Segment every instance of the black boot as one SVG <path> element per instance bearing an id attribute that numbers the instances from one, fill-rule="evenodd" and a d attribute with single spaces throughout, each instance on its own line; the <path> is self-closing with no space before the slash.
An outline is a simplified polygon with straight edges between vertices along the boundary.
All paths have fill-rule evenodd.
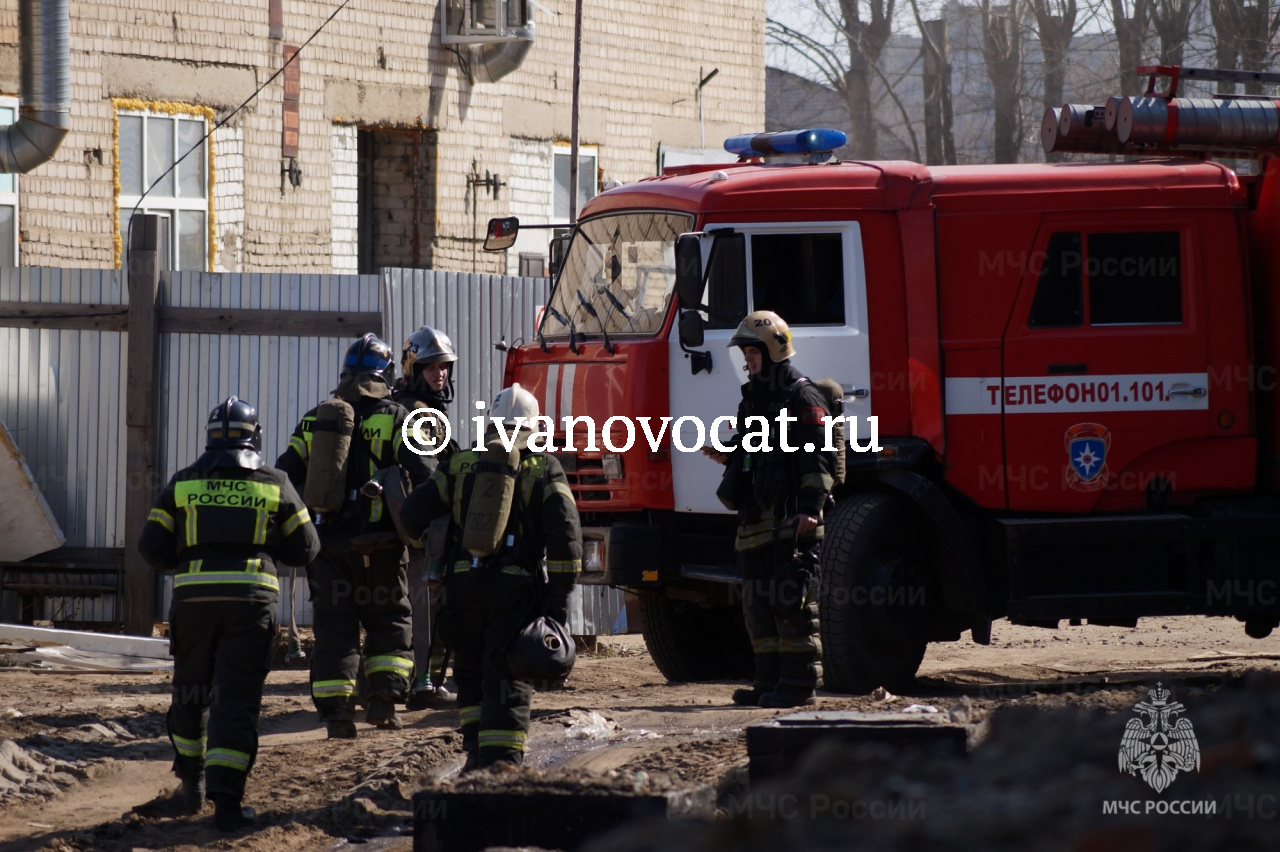
<path id="1" fill-rule="evenodd" d="M 775 690 L 760 696 L 759 706 L 766 708 L 786 708 L 804 706 L 810 706 L 816 704 L 816 691 L 811 688 L 788 684 L 782 684 Z"/>
<path id="2" fill-rule="evenodd" d="M 183 813 L 191 815 L 197 814 L 203 809 L 205 802 L 205 791 L 204 770 L 203 766 L 197 763 L 184 761 L 177 774 L 181 781 L 180 791 Z"/>
<path id="3" fill-rule="evenodd" d="M 401 730 L 403 726 L 396 712 L 396 705 L 392 699 L 379 696 L 371 699 L 366 715 L 366 721 L 380 729 L 389 730 Z"/>
<path id="4" fill-rule="evenodd" d="M 241 806 L 241 797 L 226 794 L 213 794 L 215 806 L 214 826 L 218 831 L 229 832 L 239 830 L 249 826 L 256 820 L 256 813 L 250 808 Z"/>
<path id="5" fill-rule="evenodd" d="M 327 739 L 356 739 L 357 733 L 355 722 L 351 720 L 336 720 L 327 722 Z"/>
<path id="6" fill-rule="evenodd" d="M 770 687 L 753 686 L 749 688 L 740 688 L 734 691 L 732 695 L 732 699 L 733 703 L 741 706 L 760 706 L 761 697 L 771 691 Z"/>

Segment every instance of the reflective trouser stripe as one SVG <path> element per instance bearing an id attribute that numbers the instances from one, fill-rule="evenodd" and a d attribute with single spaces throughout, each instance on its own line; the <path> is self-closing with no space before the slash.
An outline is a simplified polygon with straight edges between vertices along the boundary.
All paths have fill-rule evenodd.
<path id="1" fill-rule="evenodd" d="M 277 578 L 273 575 L 256 570 L 241 572 L 192 572 L 175 575 L 174 587 L 178 588 L 195 585 L 232 584 L 240 585 L 244 584 L 260 586 L 278 591 L 279 587 Z M 250 567 L 261 567 L 261 560 L 248 560 Z"/>
<path id="2" fill-rule="evenodd" d="M 767 653 L 773 653 L 780 650 L 780 642 L 778 637 L 774 636 L 772 637 L 765 637 L 751 640 L 752 644 L 753 652 L 758 654 Z"/>
<path id="3" fill-rule="evenodd" d="M 459 717 L 461 725 L 472 724 L 478 724 L 481 716 L 481 705 L 475 705 L 471 706 L 459 707 Z"/>
<path id="4" fill-rule="evenodd" d="M 357 691 L 356 680 L 331 680 L 313 682 L 311 686 L 312 694 L 314 698 L 346 697 L 355 695 Z"/>
<path id="5" fill-rule="evenodd" d="M 206 759 L 206 766 L 220 766 L 247 772 L 251 761 L 251 755 L 236 750 L 220 748 L 209 749 Z"/>
<path id="6" fill-rule="evenodd" d="M 411 677 L 413 669 L 413 659 L 397 655 L 381 655 L 368 658 L 365 662 L 365 671 L 368 676 L 380 672 L 392 672 L 402 674 L 407 678 Z"/>
<path id="7" fill-rule="evenodd" d="M 526 747 L 527 733 L 517 730 L 480 730 L 478 738 L 479 748 L 504 748 L 523 752 Z"/>
<path id="8" fill-rule="evenodd" d="M 206 738 L 194 739 L 184 738 L 171 733 L 170 736 L 178 753 L 185 757 L 201 758 L 205 753 Z"/>
<path id="9" fill-rule="evenodd" d="M 817 645 L 812 636 L 805 636 L 794 638 L 781 638 L 778 642 L 778 646 L 777 650 L 781 653 L 812 653 L 817 650 Z"/>

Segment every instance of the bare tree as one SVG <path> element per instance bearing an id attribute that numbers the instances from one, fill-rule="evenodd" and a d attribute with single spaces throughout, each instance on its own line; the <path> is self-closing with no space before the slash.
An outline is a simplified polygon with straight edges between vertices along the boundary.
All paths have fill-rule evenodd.
<path id="1" fill-rule="evenodd" d="M 876 159 L 879 155 L 875 102 L 873 95 L 873 82 L 881 78 L 880 58 L 891 35 L 897 0 L 815 0 L 814 9 L 841 37 L 843 50 L 773 19 L 767 21 L 768 34 L 776 44 L 793 49 L 816 69 L 827 85 L 840 94 L 848 105 L 851 127 L 850 150 L 855 159 Z"/>
<path id="2" fill-rule="evenodd" d="M 1270 58 L 1270 45 L 1280 25 L 1280 8 L 1272 4 L 1271 0 L 1210 0 L 1210 13 L 1215 34 L 1215 53 L 1218 68 L 1231 70 L 1262 71 L 1267 69 Z M 1226 94 L 1236 93 L 1235 83 L 1223 82 L 1218 84 L 1218 92 Z M 1262 94 L 1262 85 L 1248 82 L 1244 90 L 1249 94 Z"/>
<path id="3" fill-rule="evenodd" d="M 1024 0 L 1009 0 L 1008 6 L 992 8 L 991 0 L 981 0 L 980 9 L 982 25 L 982 49 L 987 75 L 993 89 L 994 111 L 994 158 L 996 163 L 1012 163 L 1017 161 L 1023 135 L 1019 120 L 1020 85 L 1022 57 L 1022 19 L 1025 11 Z"/>
<path id="4" fill-rule="evenodd" d="M 1068 51 L 1077 29 L 1079 12 L 1076 0 L 1029 0 L 1037 22 L 1037 31 L 1044 63 L 1043 101 L 1046 108 L 1057 108 L 1063 105 Z"/>
<path id="5" fill-rule="evenodd" d="M 921 33 L 924 72 L 923 83 L 924 115 L 927 154 L 926 161 L 931 165 L 956 165 L 951 83 L 951 64 L 948 25 L 945 19 L 924 21 L 917 0 L 910 0 L 914 17 Z"/>
<path id="6" fill-rule="evenodd" d="M 1183 65 L 1184 53 L 1190 34 L 1190 24 L 1194 13 L 1199 5 L 1199 0 L 1153 0 L 1150 10 L 1151 21 L 1159 40 L 1159 65 Z"/>
<path id="7" fill-rule="evenodd" d="M 1128 0 L 1130 6 L 1126 9 L 1126 0 L 1110 0 L 1119 56 L 1119 88 L 1122 96 L 1131 97 L 1142 93 L 1141 79 L 1135 74 L 1135 69 L 1141 62 L 1151 14 L 1150 0 Z"/>

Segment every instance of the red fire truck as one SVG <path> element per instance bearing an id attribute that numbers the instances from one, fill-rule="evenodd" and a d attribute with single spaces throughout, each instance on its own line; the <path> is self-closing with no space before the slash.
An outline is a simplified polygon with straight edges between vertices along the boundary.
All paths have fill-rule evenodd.
<path id="1" fill-rule="evenodd" d="M 929 642 L 970 638 L 989 644 L 993 619 L 1054 628 L 1063 618 L 1130 627 L 1141 617 L 1182 614 L 1234 616 L 1251 637 L 1265 637 L 1280 621 L 1280 420 L 1276 411 L 1280 304 L 1280 178 L 1272 154 L 1280 149 L 1280 104 L 1270 99 L 1186 99 L 1176 95 L 1179 78 L 1218 78 L 1202 70 L 1158 68 L 1147 97 L 1050 111 L 1045 120 L 1045 149 L 1144 155 L 1128 161 L 928 168 L 912 162 L 833 162 L 821 131 L 742 137 L 725 146 L 742 156 L 738 165 L 688 166 L 604 192 L 585 206 L 534 342 L 509 351 L 505 377 L 533 391 L 563 437 L 565 418 L 587 416 L 611 443 L 586 450 L 581 420 L 574 450 L 560 453 L 589 539 L 585 582 L 617 585 L 639 595 L 643 634 L 658 667 L 673 681 L 749 674 L 750 652 L 735 597 L 734 519 L 714 496 L 723 468 L 694 450 L 710 438 L 697 427 L 736 410 L 743 359 L 727 342 L 739 320 L 751 310 L 773 309 L 790 323 L 800 371 L 841 383 L 849 426 L 848 473 L 826 514 L 820 604 L 826 688 L 848 692 L 910 684 Z M 673 418 L 656 448 L 643 438 L 622 452 L 624 418 Z M 1211 156 L 1250 157 L 1258 175 L 1247 177 Z M 490 233 L 513 232 L 513 220 L 494 220 Z"/>

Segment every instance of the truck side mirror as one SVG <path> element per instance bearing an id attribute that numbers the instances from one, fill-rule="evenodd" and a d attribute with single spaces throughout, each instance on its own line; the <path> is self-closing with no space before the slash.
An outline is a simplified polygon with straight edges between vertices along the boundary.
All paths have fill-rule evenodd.
<path id="1" fill-rule="evenodd" d="M 549 275 L 553 280 L 557 277 L 565 261 L 572 234 L 566 233 L 552 238 L 549 244 Z"/>
<path id="2" fill-rule="evenodd" d="M 685 347 L 695 347 L 702 346 L 704 342 L 704 325 L 702 317 L 697 311 L 682 311 L 679 317 L 679 324 L 678 331 L 681 344 Z"/>
<path id="3" fill-rule="evenodd" d="M 502 217 L 498 218 L 491 218 L 488 223 L 486 238 L 483 245 L 484 251 L 499 251 L 508 249 L 514 244 L 519 230 L 519 219 L 515 217 Z"/>
<path id="4" fill-rule="evenodd" d="M 703 291 L 702 251 L 700 238 L 693 234 L 684 234 L 677 237 L 675 245 L 675 259 L 676 275 L 675 288 L 679 306 L 685 308 L 696 308 L 700 305 Z"/>

